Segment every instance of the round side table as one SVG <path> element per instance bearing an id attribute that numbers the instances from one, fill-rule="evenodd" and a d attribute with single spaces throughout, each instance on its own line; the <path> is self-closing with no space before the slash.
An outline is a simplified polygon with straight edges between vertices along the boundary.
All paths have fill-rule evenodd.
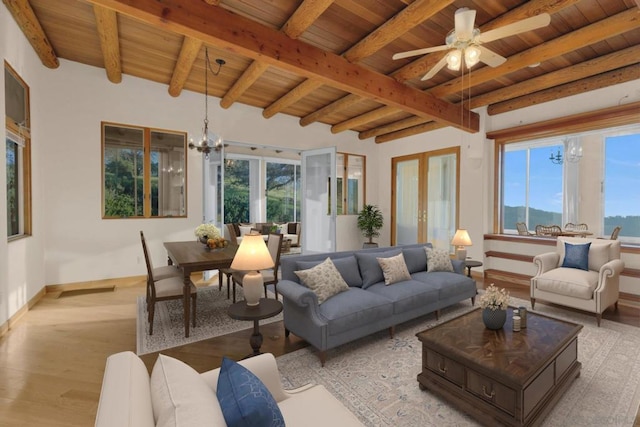
<path id="1" fill-rule="evenodd" d="M 482 266 L 484 264 L 480 261 L 472 260 L 465 260 L 465 267 L 466 267 L 468 271 L 467 276 L 470 277 L 471 277 L 471 268 L 478 267 Z"/>
<path id="2" fill-rule="evenodd" d="M 263 337 L 259 330 L 259 320 L 269 318 L 277 315 L 283 310 L 283 306 L 281 302 L 275 299 L 261 298 L 258 306 L 248 306 L 244 300 L 233 304 L 228 309 L 228 314 L 232 319 L 241 320 L 253 321 L 254 325 L 252 334 L 250 340 L 250 345 L 254 351 L 245 358 L 252 357 L 261 354 L 260 349 L 263 341 Z"/>

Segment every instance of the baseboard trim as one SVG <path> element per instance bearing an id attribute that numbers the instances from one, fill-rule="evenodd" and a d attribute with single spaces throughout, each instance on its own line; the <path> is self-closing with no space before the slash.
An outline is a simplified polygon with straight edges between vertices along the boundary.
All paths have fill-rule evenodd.
<path id="1" fill-rule="evenodd" d="M 37 303 L 46 293 L 44 288 L 43 288 L 35 294 L 30 300 L 5 322 L 0 326 L 0 337 L 4 336 L 7 332 L 13 328 L 17 323 L 31 308 L 37 304 Z"/>

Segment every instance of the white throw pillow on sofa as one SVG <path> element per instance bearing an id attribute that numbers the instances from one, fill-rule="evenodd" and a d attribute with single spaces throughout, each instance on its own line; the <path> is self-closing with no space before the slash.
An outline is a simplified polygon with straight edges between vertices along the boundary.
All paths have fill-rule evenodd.
<path id="1" fill-rule="evenodd" d="M 245 236 L 243 235 L 248 234 L 250 233 L 253 226 L 250 225 L 246 226 L 241 226 L 243 225 L 239 226 L 240 233 L 240 237 Z"/>
<path id="2" fill-rule="evenodd" d="M 168 356 L 160 354 L 153 368 L 150 381 L 151 395 L 156 426 L 163 427 L 181 427 L 186 426 L 193 427 L 216 426 L 225 425 L 224 417 L 221 410 L 215 393 L 204 380 L 198 372 L 183 362 Z"/>

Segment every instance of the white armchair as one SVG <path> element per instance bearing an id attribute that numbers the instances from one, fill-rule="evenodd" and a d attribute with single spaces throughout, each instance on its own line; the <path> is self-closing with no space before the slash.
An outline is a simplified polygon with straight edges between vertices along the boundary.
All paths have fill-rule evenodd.
<path id="1" fill-rule="evenodd" d="M 620 242 L 616 240 L 562 237 L 558 237 L 556 251 L 542 254 L 535 256 L 533 261 L 537 268 L 537 273 L 531 280 L 531 287 L 530 292 L 532 308 L 535 308 L 535 303 L 537 299 L 586 311 L 596 314 L 598 327 L 604 311 L 613 304 L 616 310 L 619 296 L 619 277 L 624 267 L 624 263 L 620 258 Z M 565 256 L 565 242 L 576 245 L 591 243 L 588 253 L 588 270 L 568 267 L 562 267 Z"/>

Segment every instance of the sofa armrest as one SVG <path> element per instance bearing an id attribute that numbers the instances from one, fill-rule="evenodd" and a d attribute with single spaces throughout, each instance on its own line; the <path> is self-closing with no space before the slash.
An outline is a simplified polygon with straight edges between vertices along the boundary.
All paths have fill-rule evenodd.
<path id="1" fill-rule="evenodd" d="M 274 398 L 276 402 L 281 402 L 289 397 L 287 393 L 282 386 L 280 375 L 275 358 L 272 353 L 263 353 L 263 354 L 238 361 L 238 363 L 248 369 L 260 379 L 267 388 Z M 214 392 L 216 391 L 220 368 L 202 373 L 201 376 Z"/>
<path id="2" fill-rule="evenodd" d="M 287 303 L 291 303 L 297 307 L 301 312 L 305 312 L 313 323 L 317 325 L 325 325 L 327 322 L 320 313 L 319 305 L 317 296 L 314 292 L 302 285 L 287 279 L 278 282 L 278 292 L 282 295 L 285 300 L 285 307 Z M 285 314 L 285 321 L 286 319 L 286 312 Z"/>
<path id="3" fill-rule="evenodd" d="M 149 382 L 150 378 L 146 367 L 140 358 L 130 351 L 126 351 L 111 355 L 107 358 L 101 391 L 95 423 L 95 427 L 151 427 L 155 425 Z"/>
<path id="4" fill-rule="evenodd" d="M 534 277 L 540 276 L 542 274 L 550 270 L 557 268 L 559 263 L 560 255 L 555 252 L 550 252 L 541 254 L 535 256 L 533 260 L 534 264 L 537 268 L 537 271 Z"/>

